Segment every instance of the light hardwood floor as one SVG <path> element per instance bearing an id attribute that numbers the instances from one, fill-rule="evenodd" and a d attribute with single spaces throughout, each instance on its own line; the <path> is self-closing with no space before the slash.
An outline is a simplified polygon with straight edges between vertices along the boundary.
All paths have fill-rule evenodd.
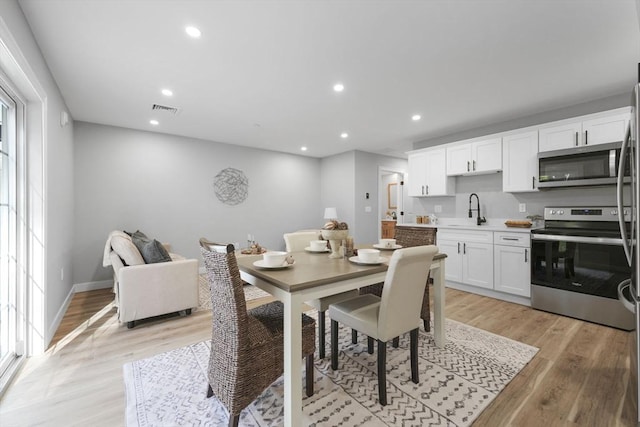
<path id="1" fill-rule="evenodd" d="M 540 351 L 528 366 L 516 377 L 475 422 L 474 426 L 633 426 L 630 413 L 623 406 L 628 380 L 630 333 L 451 289 L 446 290 L 446 316 L 452 319 L 538 347 Z M 130 330 L 118 324 L 111 292 L 107 289 L 76 294 L 46 355 L 30 359 L 0 404 L 0 423 L 3 427 L 22 426 L 124 426 L 125 396 L 122 369 L 124 363 L 210 338 L 210 312 L 196 310 L 191 316 L 172 319 L 159 319 L 141 324 Z M 250 307 L 271 299 L 267 298 L 251 302 Z"/>

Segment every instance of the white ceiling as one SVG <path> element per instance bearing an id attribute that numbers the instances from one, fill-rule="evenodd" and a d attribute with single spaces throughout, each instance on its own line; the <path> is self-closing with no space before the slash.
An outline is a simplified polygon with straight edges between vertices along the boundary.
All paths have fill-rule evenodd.
<path id="1" fill-rule="evenodd" d="M 413 142 L 631 91 L 640 61 L 640 37 L 636 0 L 460 0 L 282 1 L 18 0 L 74 119 L 318 157 L 356 149 L 395 155 L 412 148 Z M 150 110 L 153 103 L 178 107 L 178 116 Z M 199 40 L 188 38 L 183 28 L 195 24 L 203 33 Z M 172 89 L 175 95 L 168 99 L 159 92 L 163 87 Z M 339 81 L 346 86 L 342 93 L 333 92 L 332 86 Z M 423 115 L 420 122 L 410 120 L 414 112 Z M 153 117 L 161 122 L 156 128 L 148 123 Z M 340 138 L 341 131 L 350 133 L 346 141 Z M 299 147 L 310 147 L 304 154 Z"/>

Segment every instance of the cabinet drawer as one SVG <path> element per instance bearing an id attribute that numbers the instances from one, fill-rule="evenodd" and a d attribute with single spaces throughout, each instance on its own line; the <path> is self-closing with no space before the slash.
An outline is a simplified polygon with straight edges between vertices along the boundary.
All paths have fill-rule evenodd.
<path id="1" fill-rule="evenodd" d="M 493 244 L 493 231 L 482 231 L 460 230 L 455 230 L 448 228 L 439 228 L 437 234 L 438 241 L 439 239 L 447 240 L 452 240 L 469 242 L 488 243 Z"/>
<path id="2" fill-rule="evenodd" d="M 494 232 L 494 244 L 499 245 L 511 246 L 526 247 L 530 247 L 530 233 L 498 232 Z"/>

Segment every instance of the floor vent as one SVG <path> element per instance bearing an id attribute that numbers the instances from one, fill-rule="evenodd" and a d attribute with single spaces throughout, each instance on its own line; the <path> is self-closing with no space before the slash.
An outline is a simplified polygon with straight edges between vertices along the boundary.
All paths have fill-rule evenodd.
<path id="1" fill-rule="evenodd" d="M 178 108 L 157 104 L 153 104 L 152 109 L 153 110 L 163 111 L 175 115 L 179 112 Z"/>

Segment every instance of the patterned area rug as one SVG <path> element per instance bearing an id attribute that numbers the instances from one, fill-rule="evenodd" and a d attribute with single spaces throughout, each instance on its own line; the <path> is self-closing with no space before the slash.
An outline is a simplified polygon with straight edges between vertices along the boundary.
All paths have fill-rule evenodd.
<path id="1" fill-rule="evenodd" d="M 211 300 L 208 280 L 206 275 L 199 275 L 199 309 L 203 310 L 207 310 L 211 309 Z M 252 285 L 248 284 L 244 286 L 245 299 L 248 301 L 270 296 L 271 295 Z"/>
<path id="2" fill-rule="evenodd" d="M 420 329 L 419 352 L 420 384 L 410 382 L 409 345 L 408 334 L 401 338 L 398 350 L 388 345 L 387 364 L 387 382 L 388 406 L 378 405 L 377 394 L 376 355 L 367 354 L 366 338 L 359 334 L 361 339 L 357 344 L 351 344 L 350 328 L 340 327 L 340 370 L 332 372 L 329 358 L 315 361 L 315 395 L 303 400 L 304 425 L 317 426 L 469 426 L 499 393 L 538 352 L 536 348 L 447 319 L 446 323 L 447 345 L 443 350 L 435 346 L 432 335 Z M 228 416 L 224 408 L 215 397 L 206 399 L 207 380 L 206 375 L 210 348 L 209 341 L 195 344 L 123 365 L 127 400 L 126 409 L 127 426 L 222 426 L 228 424 Z M 283 380 L 282 376 L 241 413 L 240 426 L 278 426 L 283 424 Z"/>

